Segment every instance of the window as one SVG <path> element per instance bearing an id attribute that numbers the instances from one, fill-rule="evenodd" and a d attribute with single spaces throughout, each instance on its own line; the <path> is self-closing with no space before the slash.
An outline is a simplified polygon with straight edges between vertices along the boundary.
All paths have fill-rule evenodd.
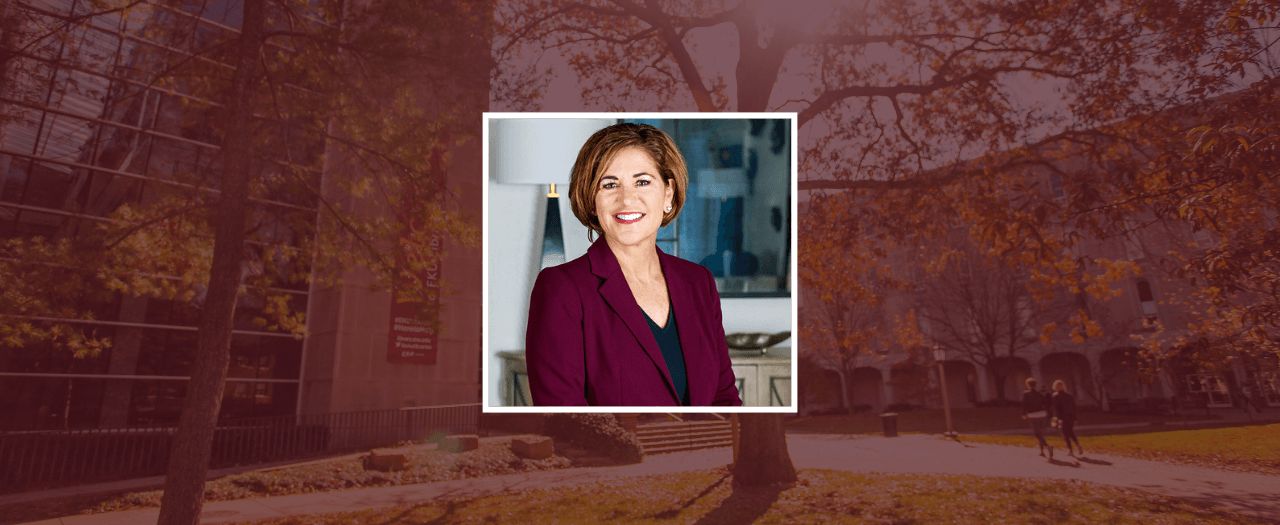
<path id="1" fill-rule="evenodd" d="M 654 125 L 669 133 L 685 155 L 689 178 L 688 194 L 679 219 L 658 231 L 659 246 L 680 258 L 699 263 L 713 272 L 721 297 L 765 296 L 789 297 L 789 255 L 793 245 L 788 224 L 792 221 L 788 199 L 790 182 L 789 138 L 790 121 L 783 119 L 762 121 L 723 119 L 680 120 L 658 119 L 638 119 L 629 121 Z"/>
<path id="2" fill-rule="evenodd" d="M 1050 186 L 1052 194 L 1055 199 L 1063 199 L 1066 197 L 1066 193 L 1062 183 L 1062 177 L 1057 173 L 1051 173 L 1049 177 Z"/>
<path id="3" fill-rule="evenodd" d="M 1253 389 L 1252 396 L 1269 406 L 1280 406 L 1280 371 L 1272 370 L 1264 370 L 1253 368 L 1246 368 L 1246 385 Z"/>
<path id="4" fill-rule="evenodd" d="M 1214 374 L 1188 374 L 1186 377 L 1189 392 L 1197 394 L 1203 394 L 1207 400 L 1208 406 L 1215 407 L 1220 407 L 1231 406 L 1231 397 L 1225 381 L 1220 375 Z"/>
<path id="5" fill-rule="evenodd" d="M 1148 321 L 1153 321 L 1157 320 L 1157 312 L 1153 294 L 1150 286 L 1148 282 L 1144 280 L 1139 280 L 1136 285 L 1141 308 L 1142 314 Z"/>
<path id="6" fill-rule="evenodd" d="M 932 331 L 929 320 L 922 311 L 916 318 L 917 320 L 917 327 L 920 334 L 926 337 L 932 337 Z"/>

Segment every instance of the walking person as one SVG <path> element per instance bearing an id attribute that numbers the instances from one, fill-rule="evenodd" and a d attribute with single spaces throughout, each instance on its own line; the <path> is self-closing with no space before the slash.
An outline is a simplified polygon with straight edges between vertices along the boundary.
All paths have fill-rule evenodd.
<path id="1" fill-rule="evenodd" d="M 1084 454 L 1074 430 L 1074 426 L 1077 418 L 1077 410 L 1074 396 L 1068 392 L 1064 380 L 1055 380 L 1052 386 L 1054 392 L 1051 399 L 1051 409 L 1054 418 L 1057 422 L 1068 450 L 1068 454 L 1074 457 Z M 1071 450 L 1074 441 L 1077 452 Z"/>
<path id="2" fill-rule="evenodd" d="M 1022 418 L 1028 420 L 1034 435 L 1039 440 L 1040 456 L 1044 457 L 1047 448 L 1049 460 L 1053 459 L 1053 447 L 1046 442 L 1044 435 L 1049 417 L 1050 403 L 1048 397 L 1037 390 L 1037 381 L 1033 378 L 1027 378 L 1025 382 L 1027 389 L 1023 394 L 1022 401 Z"/>

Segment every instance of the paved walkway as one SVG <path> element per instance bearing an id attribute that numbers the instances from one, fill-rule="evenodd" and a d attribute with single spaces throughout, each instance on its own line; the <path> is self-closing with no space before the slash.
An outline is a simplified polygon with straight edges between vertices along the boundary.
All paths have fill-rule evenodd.
<path id="1" fill-rule="evenodd" d="M 1137 488 L 1160 494 L 1220 505 L 1226 508 L 1280 521 L 1280 476 L 1237 473 L 1089 453 L 1079 462 L 1069 457 L 1050 462 L 1037 456 L 1036 449 L 982 444 L 962 444 L 927 435 L 907 435 L 897 438 L 807 434 L 792 434 L 787 437 L 792 458 L 796 468 L 821 468 L 863 472 L 906 473 L 942 473 L 1033 478 L 1075 479 L 1116 486 Z M 349 511 L 429 501 L 440 498 L 467 498 L 633 476 L 681 472 L 715 467 L 729 463 L 731 452 L 724 448 L 707 451 L 651 456 L 639 465 L 561 470 L 393 487 L 374 488 L 211 503 L 205 505 L 201 523 L 211 524 L 264 519 L 294 515 Z M 42 525 L 102 525 L 155 523 L 158 508 L 123 512 L 74 516 L 37 522 Z"/>

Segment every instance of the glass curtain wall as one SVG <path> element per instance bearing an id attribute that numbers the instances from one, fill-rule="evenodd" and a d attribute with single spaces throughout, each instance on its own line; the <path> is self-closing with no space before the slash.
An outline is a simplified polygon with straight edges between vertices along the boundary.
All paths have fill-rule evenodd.
<path id="1" fill-rule="evenodd" d="M 60 21 L 70 14 L 90 14 L 88 2 L 73 0 L 18 0 L 31 30 L 46 25 L 66 35 L 24 49 L 22 68 L 7 68 L 0 101 L 15 118 L 0 121 L 0 239 L 41 237 L 53 240 L 91 234 L 123 205 L 142 206 L 180 190 L 207 200 L 219 185 L 219 138 L 207 124 L 217 105 L 192 93 L 191 80 L 167 73 L 195 63 L 207 70 L 230 69 L 209 47 L 235 36 L 240 20 L 239 1 L 187 2 L 178 8 L 147 4 L 126 14 L 95 15 L 71 27 Z M 77 316 L 29 318 L 28 323 L 72 325 L 111 340 L 111 347 L 94 357 L 76 357 L 54 343 L 0 348 L 0 431 L 118 427 L 176 423 L 196 345 L 196 326 L 203 297 L 164 299 L 98 289 L 74 291 Z M 296 409 L 303 341 L 292 334 L 265 330 L 255 320 L 267 306 L 264 291 L 251 289 L 239 301 L 222 418 L 291 415 Z M 285 294 L 294 311 L 306 313 L 308 291 L 305 268 L 281 271 L 268 259 L 271 245 L 305 245 L 312 233 L 300 224 L 315 224 L 315 206 L 307 192 L 282 186 L 261 188 L 254 203 L 254 221 L 245 273 L 273 271 L 279 274 L 269 291 Z M 322 145 L 282 134 L 290 162 L 263 158 L 261 178 L 298 181 L 315 188 L 320 174 L 312 168 Z"/>

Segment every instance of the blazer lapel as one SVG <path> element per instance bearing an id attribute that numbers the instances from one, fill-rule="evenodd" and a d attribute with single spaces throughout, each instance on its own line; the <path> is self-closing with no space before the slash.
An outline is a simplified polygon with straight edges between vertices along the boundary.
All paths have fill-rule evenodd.
<path id="1" fill-rule="evenodd" d="M 603 237 L 594 243 L 587 251 L 593 274 L 604 279 L 598 290 L 604 300 L 624 322 L 642 348 L 662 374 L 669 392 L 678 399 L 674 393 L 675 388 L 663 356 L 639 306 L 634 297 L 616 259 L 607 245 Z M 681 341 L 683 346 L 684 340 L 682 336 Z"/>
<path id="2" fill-rule="evenodd" d="M 659 250 L 660 259 L 664 262 L 663 269 L 678 330 L 679 338 L 685 363 L 691 406 L 710 405 L 711 399 L 701 397 L 702 390 L 694 386 L 696 381 L 705 381 L 706 378 L 694 375 L 696 370 L 717 369 L 703 362 L 705 356 L 698 336 L 702 329 L 701 314 L 698 310 L 698 303 L 694 295 L 693 284 L 681 273 L 666 263 L 666 259 L 673 256 L 668 255 Z"/>

